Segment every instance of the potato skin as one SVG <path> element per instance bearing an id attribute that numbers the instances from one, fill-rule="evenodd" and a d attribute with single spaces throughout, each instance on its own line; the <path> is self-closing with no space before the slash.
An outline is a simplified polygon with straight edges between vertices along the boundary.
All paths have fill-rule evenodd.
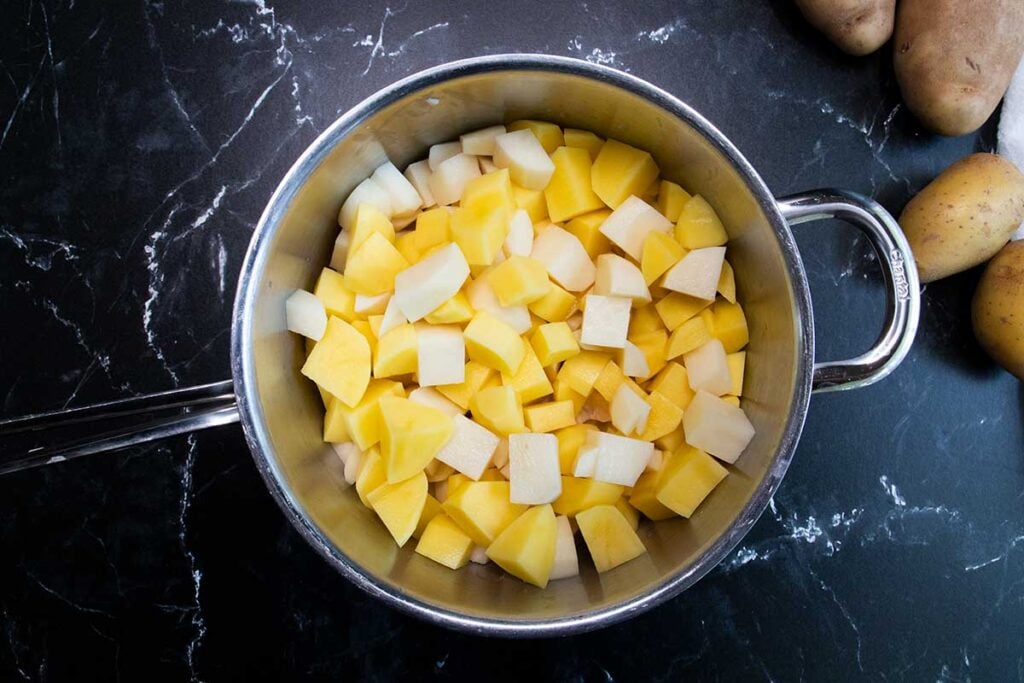
<path id="1" fill-rule="evenodd" d="M 894 67 L 903 97 L 909 109 L 932 131 L 949 136 L 962 135 L 978 129 L 990 116 L 1003 96 L 1024 50 L 1024 1 L 1014 0 L 901 0 L 897 11 L 894 44 Z"/>
<path id="2" fill-rule="evenodd" d="M 972 323 L 975 335 L 980 345 L 994 360 L 1019 379 L 1024 380 L 1024 241 L 1016 241 L 1005 245 L 986 267 L 975 293 L 972 305 Z"/>
<path id="3" fill-rule="evenodd" d="M 893 34 L 896 0 L 795 0 L 796 4 L 807 20 L 843 51 L 851 55 L 858 56 L 866 55 L 873 52 L 883 45 Z"/>
<path id="4" fill-rule="evenodd" d="M 1024 220 L 1024 176 L 1012 163 L 996 154 L 978 153 L 959 160 L 944 171 L 912 199 L 903 210 L 899 222 L 911 246 L 922 282 L 930 282 L 962 271 L 984 262 L 1000 249 Z"/>

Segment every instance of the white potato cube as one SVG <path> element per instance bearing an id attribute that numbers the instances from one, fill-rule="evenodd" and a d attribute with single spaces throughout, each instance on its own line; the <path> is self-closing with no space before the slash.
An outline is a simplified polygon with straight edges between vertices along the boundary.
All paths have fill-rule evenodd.
<path id="1" fill-rule="evenodd" d="M 405 176 L 417 191 L 421 198 L 423 207 L 427 208 L 437 205 L 429 186 L 430 178 L 432 174 L 428 160 L 422 160 L 409 165 L 404 172 Z"/>
<path id="2" fill-rule="evenodd" d="M 364 454 L 357 448 L 349 453 L 345 460 L 345 464 L 343 476 L 346 482 L 351 485 L 355 484 L 365 461 Z"/>
<path id="3" fill-rule="evenodd" d="M 490 156 L 481 156 L 477 157 L 481 173 L 486 174 L 499 170 L 492 160 Z"/>
<path id="4" fill-rule="evenodd" d="M 689 385 L 694 391 L 703 390 L 718 396 L 730 393 L 732 386 L 731 375 L 729 371 L 727 356 L 723 344 L 717 339 L 712 339 L 691 352 L 684 354 L 683 359 L 686 368 Z"/>
<path id="5" fill-rule="evenodd" d="M 502 125 L 495 125 L 466 134 L 460 135 L 461 150 L 464 154 L 491 156 L 494 154 L 495 140 L 498 136 L 506 133 L 506 128 Z"/>
<path id="6" fill-rule="evenodd" d="M 501 438 L 497 447 L 496 448 L 492 457 L 492 464 L 495 468 L 502 469 L 508 465 L 509 459 L 508 438 Z"/>
<path id="7" fill-rule="evenodd" d="M 435 168 L 430 180 L 429 186 L 436 202 L 443 206 L 451 205 L 460 200 L 466 185 L 472 179 L 481 175 L 479 166 L 475 157 L 460 153 L 442 162 Z"/>
<path id="8" fill-rule="evenodd" d="M 726 247 L 708 247 L 690 251 L 664 275 L 662 286 L 673 291 L 707 300 L 713 300 L 716 294 L 718 281 L 720 277 L 726 251 Z"/>
<path id="9" fill-rule="evenodd" d="M 395 298 L 393 295 L 387 304 L 378 332 L 378 338 L 382 337 L 390 330 L 409 321 L 406 318 L 401 311 Z"/>
<path id="10" fill-rule="evenodd" d="M 500 439 L 488 430 L 474 421 L 462 415 L 455 415 L 453 419 L 454 430 L 451 437 L 434 458 L 477 481 L 490 464 Z"/>
<path id="11" fill-rule="evenodd" d="M 344 271 L 351 242 L 351 233 L 347 230 L 341 230 L 336 239 L 333 247 L 331 259 L 329 264 L 331 268 L 339 272 Z"/>
<path id="12" fill-rule="evenodd" d="M 599 431 L 587 432 L 582 448 L 598 449 L 597 460 L 592 478 L 599 481 L 627 486 L 633 486 L 646 467 L 654 451 L 653 445 L 649 442 Z"/>
<path id="13" fill-rule="evenodd" d="M 469 560 L 474 563 L 483 565 L 487 564 L 490 560 L 486 553 L 486 549 L 476 544 L 471 551 Z"/>
<path id="14" fill-rule="evenodd" d="M 650 405 L 641 397 L 634 392 L 630 387 L 623 383 L 618 388 L 610 404 L 611 421 L 614 427 L 625 435 L 633 433 L 641 434 L 645 430 L 650 412 Z"/>
<path id="15" fill-rule="evenodd" d="M 418 366 L 417 375 L 419 385 L 425 387 L 461 383 L 465 381 L 465 347 L 462 329 L 457 325 L 439 325 L 417 324 L 416 329 L 417 357 Z"/>
<path id="16" fill-rule="evenodd" d="M 457 294 L 471 271 L 462 252 L 456 244 L 451 243 L 434 252 L 417 263 L 399 272 L 395 278 L 395 292 L 394 297 L 400 310 L 407 320 L 414 322 L 422 318 Z"/>
<path id="17" fill-rule="evenodd" d="M 585 298 L 585 304 L 580 342 L 586 345 L 620 349 L 624 347 L 628 331 L 631 305 L 630 299 L 589 294 Z"/>
<path id="18" fill-rule="evenodd" d="M 343 464 L 347 463 L 350 456 L 355 452 L 359 452 L 359 448 L 352 442 L 347 442 L 345 443 L 332 443 L 331 446 L 337 456 Z"/>
<path id="19" fill-rule="evenodd" d="M 429 148 L 428 155 L 428 165 L 431 171 L 436 171 L 440 164 L 446 160 L 462 153 L 462 146 L 460 142 L 448 142 L 433 145 Z"/>
<path id="20" fill-rule="evenodd" d="M 373 205 L 388 217 L 394 215 L 389 194 L 371 178 L 366 178 L 353 190 L 343 204 L 339 212 L 338 221 L 342 228 L 347 229 L 354 225 L 356 211 L 359 205 L 364 203 Z"/>
<path id="21" fill-rule="evenodd" d="M 754 436 L 755 430 L 743 410 L 705 391 L 701 390 L 697 392 L 684 413 L 683 424 L 687 444 L 707 452 L 728 463 L 735 463 Z"/>
<path id="22" fill-rule="evenodd" d="M 634 344 L 627 339 L 618 360 L 621 368 L 624 374 L 630 377 L 639 378 L 647 378 L 650 374 L 650 368 L 646 357 L 642 351 Z"/>
<path id="23" fill-rule="evenodd" d="M 589 448 L 582 446 L 579 449 L 573 464 L 573 476 L 580 478 L 588 478 L 593 476 L 595 471 L 599 449 L 596 445 Z"/>
<path id="24" fill-rule="evenodd" d="M 551 278 L 568 291 L 575 292 L 584 291 L 594 283 L 596 269 L 586 250 L 576 236 L 553 224 L 538 233 L 534 240 L 530 256 L 544 263 Z"/>
<path id="25" fill-rule="evenodd" d="M 385 310 L 392 296 L 392 292 L 385 292 L 377 295 L 368 295 L 356 294 L 354 306 L 354 311 L 359 314 L 368 315 L 382 314 Z"/>
<path id="26" fill-rule="evenodd" d="M 530 256 L 533 245 L 534 234 L 531 220 L 528 213 L 522 209 L 518 209 L 512 215 L 509 222 L 509 230 L 504 243 L 505 256 L 517 255 L 522 256 Z"/>
<path id="27" fill-rule="evenodd" d="M 323 303 L 313 294 L 304 290 L 297 290 L 288 297 L 285 303 L 286 321 L 287 329 L 294 332 L 315 340 L 320 340 L 326 330 L 327 322 L 327 315 Z"/>
<path id="28" fill-rule="evenodd" d="M 467 298 L 472 308 L 477 311 L 485 311 L 493 315 L 507 324 L 518 334 L 522 335 L 529 331 L 532 326 L 529 309 L 525 305 L 509 306 L 501 306 L 496 295 L 487 280 L 486 271 L 471 282 L 466 291 Z"/>
<path id="29" fill-rule="evenodd" d="M 548 580 L 555 580 L 579 575 L 578 557 L 576 550 L 574 535 L 568 517 L 559 514 L 556 518 L 556 534 L 555 557 L 553 566 Z"/>
<path id="30" fill-rule="evenodd" d="M 464 411 L 457 405 L 435 389 L 431 387 L 419 387 L 412 390 L 409 394 L 408 399 L 413 402 L 440 410 L 449 416 L 463 415 Z"/>
<path id="31" fill-rule="evenodd" d="M 523 129 L 497 136 L 494 142 L 493 162 L 500 168 L 509 168 L 511 179 L 518 186 L 532 190 L 541 190 L 546 187 L 555 169 L 554 164 L 532 131 Z"/>
<path id="32" fill-rule="evenodd" d="M 663 451 L 656 449 L 652 452 L 651 457 L 644 471 L 660 472 L 664 465 L 665 456 Z"/>
<path id="33" fill-rule="evenodd" d="M 641 271 L 638 267 L 629 261 L 615 254 L 608 253 L 599 255 L 597 259 L 594 286 L 594 293 L 601 295 L 631 298 L 636 305 L 640 306 L 651 301 L 651 295 Z"/>
<path id="34" fill-rule="evenodd" d="M 558 439 L 552 434 L 521 433 L 509 435 L 510 499 L 511 503 L 540 505 L 553 502 L 561 493 L 561 477 L 558 453 Z"/>
<path id="35" fill-rule="evenodd" d="M 413 213 L 422 206 L 422 198 L 416 189 L 410 182 L 389 160 L 376 169 L 371 177 L 388 195 L 391 202 L 393 216 L 406 216 Z"/>
<path id="36" fill-rule="evenodd" d="M 631 195 L 601 224 L 599 231 L 638 262 L 641 260 L 643 243 L 650 231 L 669 232 L 674 225 L 656 209 L 637 197 Z"/>

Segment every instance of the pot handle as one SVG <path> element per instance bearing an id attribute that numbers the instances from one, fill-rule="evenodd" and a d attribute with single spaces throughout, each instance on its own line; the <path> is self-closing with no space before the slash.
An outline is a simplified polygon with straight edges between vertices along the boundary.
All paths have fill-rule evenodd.
<path id="1" fill-rule="evenodd" d="M 239 418 L 232 384 L 229 380 L 214 383 L 156 393 L 71 409 L 37 414 L 0 421 L 0 450 L 7 456 L 0 464 L 0 476 L 97 453 L 115 450 L 201 429 L 238 422 Z M 33 443 L 39 432 L 47 432 L 49 444 L 42 446 Z M 6 445 L 13 441 L 19 442 L 12 447 Z M 109 422 L 117 426 L 102 427 Z"/>
<path id="2" fill-rule="evenodd" d="M 875 201 L 857 193 L 835 189 L 820 189 L 788 196 L 777 200 L 779 210 L 790 225 L 823 219 L 836 218 L 856 226 L 867 236 L 878 257 L 886 290 L 885 324 L 879 337 L 871 349 L 852 359 L 814 363 L 812 386 L 814 392 L 838 391 L 866 386 L 882 379 L 894 370 L 906 356 L 913 342 L 919 322 L 920 304 L 919 280 L 913 253 L 894 217 Z"/>

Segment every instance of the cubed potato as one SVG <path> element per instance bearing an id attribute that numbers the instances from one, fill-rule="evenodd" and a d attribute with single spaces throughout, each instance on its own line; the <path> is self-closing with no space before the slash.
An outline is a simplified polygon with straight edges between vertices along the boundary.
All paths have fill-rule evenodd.
<path id="1" fill-rule="evenodd" d="M 571 147 L 560 147 L 552 152 L 551 157 L 555 169 L 548 184 L 544 189 L 550 221 L 563 222 L 589 212 L 604 208 L 604 204 L 591 188 L 591 159 L 587 150 Z"/>
<path id="2" fill-rule="evenodd" d="M 407 216 L 418 210 L 422 205 L 422 198 L 415 188 L 409 181 L 389 160 L 377 168 L 371 176 L 372 180 L 383 190 L 388 194 L 393 216 Z"/>
<path id="3" fill-rule="evenodd" d="M 461 384 L 443 385 L 436 387 L 437 391 L 465 411 L 469 408 L 470 399 L 486 385 L 490 379 L 497 376 L 497 372 L 473 360 L 466 362 L 464 373 L 466 379 Z"/>
<path id="4" fill-rule="evenodd" d="M 459 569 L 467 564 L 474 545 L 473 541 L 447 514 L 438 514 L 427 524 L 416 547 L 415 552 L 443 565 L 451 569 Z"/>
<path id="5" fill-rule="evenodd" d="M 546 200 L 542 190 L 533 190 L 521 187 L 513 183 L 513 194 L 515 198 L 517 208 L 526 211 L 530 218 L 532 224 L 536 224 L 548 219 Z"/>
<path id="6" fill-rule="evenodd" d="M 523 344 L 524 356 L 515 374 L 511 375 L 503 373 L 501 380 L 503 385 L 511 386 L 516 392 L 522 405 L 553 394 L 553 388 L 531 345 Z"/>
<path id="7" fill-rule="evenodd" d="M 596 451 L 594 467 L 592 477 L 595 481 L 632 487 L 645 469 L 654 449 L 651 443 L 637 439 L 599 431 L 587 433 L 578 458 L 586 451 Z"/>
<path id="8" fill-rule="evenodd" d="M 381 454 L 386 464 L 388 483 L 396 483 L 421 472 L 450 438 L 454 430 L 453 418 L 437 409 L 419 404 L 402 397 L 386 395 L 380 399 L 381 431 Z"/>
<path id="9" fill-rule="evenodd" d="M 422 324 L 417 328 L 416 335 L 417 357 L 417 379 L 421 387 L 428 387 L 460 383 L 464 381 L 465 346 L 461 328 L 457 325 L 436 325 Z"/>
<path id="10" fill-rule="evenodd" d="M 331 406 L 340 414 L 345 426 L 345 431 L 360 449 L 365 451 L 379 442 L 380 438 L 380 414 L 379 405 L 380 399 L 386 395 L 404 397 L 404 391 L 401 383 L 389 380 L 373 379 L 369 383 L 359 403 L 353 407 L 349 407 L 338 401 Z"/>
<path id="11" fill-rule="evenodd" d="M 655 309 L 666 327 L 670 332 L 675 330 L 681 325 L 698 314 L 712 304 L 712 300 L 706 300 L 674 292 L 671 292 L 655 303 Z"/>
<path id="12" fill-rule="evenodd" d="M 568 325 L 563 322 L 555 322 L 537 326 L 530 338 L 530 342 L 541 366 L 546 367 L 563 361 L 579 353 L 580 349 Z"/>
<path id="13" fill-rule="evenodd" d="M 595 506 L 576 515 L 576 520 L 598 572 L 606 572 L 645 553 L 646 549 L 629 522 L 613 504 Z"/>
<path id="14" fill-rule="evenodd" d="M 575 545 L 575 540 L 571 525 L 568 517 L 561 515 L 556 517 L 556 535 L 555 554 L 552 569 L 548 580 L 555 580 L 579 575 L 578 558 Z"/>
<path id="15" fill-rule="evenodd" d="M 474 480 L 479 480 L 492 461 L 493 455 L 499 443 L 499 438 L 486 428 L 460 414 L 453 417 L 453 434 L 435 456 L 438 461 L 446 464 Z"/>
<path id="16" fill-rule="evenodd" d="M 683 423 L 687 443 L 731 464 L 735 462 L 753 438 L 755 430 L 743 410 L 703 390 L 697 392 L 684 414 Z"/>
<path id="17" fill-rule="evenodd" d="M 474 311 L 465 292 L 460 291 L 425 316 L 424 320 L 431 324 L 446 324 L 467 322 L 473 318 Z"/>
<path id="18" fill-rule="evenodd" d="M 463 414 L 464 410 L 439 392 L 433 387 L 418 387 L 409 392 L 408 399 L 414 402 L 436 408 L 449 415 L 454 416 Z"/>
<path id="19" fill-rule="evenodd" d="M 428 158 L 411 164 L 406 169 L 404 173 L 405 177 L 417 191 L 422 201 L 422 206 L 428 208 L 436 206 L 436 202 L 429 188 L 429 184 L 432 173 Z"/>
<path id="20" fill-rule="evenodd" d="M 577 298 L 555 283 L 551 283 L 548 292 L 544 297 L 528 304 L 529 312 L 546 321 L 553 322 L 566 321 L 577 308 Z"/>
<path id="21" fill-rule="evenodd" d="M 575 217 L 566 224 L 565 230 L 576 236 L 587 252 L 591 259 L 596 259 L 599 255 L 610 252 L 612 248 L 611 241 L 600 231 L 600 227 L 611 214 L 610 210 L 603 208 Z"/>
<path id="22" fill-rule="evenodd" d="M 312 293 L 302 290 L 295 290 L 288 298 L 285 303 L 286 325 L 289 330 L 314 340 L 322 339 L 327 327 L 327 312 L 322 302 Z"/>
<path id="23" fill-rule="evenodd" d="M 471 359 L 505 374 L 515 375 L 525 355 L 525 343 L 516 331 L 494 316 L 484 311 L 478 311 L 464 331 L 464 336 L 467 353 Z"/>
<path id="24" fill-rule="evenodd" d="M 673 331 L 667 342 L 666 358 L 670 360 L 691 352 L 709 342 L 713 337 L 702 317 L 695 317 L 686 321 Z"/>
<path id="25" fill-rule="evenodd" d="M 414 322 L 423 318 L 456 295 L 469 276 L 469 266 L 461 250 L 456 244 L 449 243 L 416 263 L 396 274 L 394 281 L 394 298 L 399 309 L 407 320 Z"/>
<path id="26" fill-rule="evenodd" d="M 596 270 L 594 265 L 583 246 L 575 236 L 561 228 L 553 225 L 538 233 L 534 241 L 531 257 L 544 263 L 550 277 L 569 292 L 582 292 L 593 284 Z"/>
<path id="27" fill-rule="evenodd" d="M 640 511 L 644 516 L 653 521 L 662 521 L 676 516 L 675 512 L 661 504 L 657 499 L 657 492 L 656 488 L 660 474 L 660 472 L 646 471 L 637 481 L 629 493 L 628 498 L 630 505 Z"/>
<path id="28" fill-rule="evenodd" d="M 641 271 L 646 285 L 652 285 L 660 277 L 682 259 L 686 252 L 667 232 L 651 231 L 647 235 L 644 241 L 641 253 Z"/>
<path id="29" fill-rule="evenodd" d="M 652 374 L 646 357 L 643 351 L 635 344 L 627 339 L 623 349 L 619 357 L 619 363 L 624 374 L 631 377 L 647 377 Z"/>
<path id="30" fill-rule="evenodd" d="M 728 471 L 713 458 L 702 451 L 692 447 L 685 446 L 670 455 L 664 465 L 655 487 L 658 502 L 680 515 L 689 518 L 712 490 L 726 477 Z"/>
<path id="31" fill-rule="evenodd" d="M 625 436 L 634 433 L 640 434 L 645 431 L 651 408 L 650 404 L 624 384 L 618 388 L 611 401 L 610 409 L 612 425 Z"/>
<path id="32" fill-rule="evenodd" d="M 590 294 L 585 297 L 584 316 L 580 342 L 586 345 L 620 349 L 624 347 L 628 331 L 631 299 Z"/>
<path id="33" fill-rule="evenodd" d="M 512 386 L 508 386 L 483 388 L 470 398 L 469 404 L 473 419 L 485 427 L 502 436 L 506 436 L 527 431 L 524 420 L 521 401 Z"/>
<path id="34" fill-rule="evenodd" d="M 338 223 L 345 231 L 353 226 L 357 209 L 362 204 L 369 204 L 374 206 L 387 216 L 393 215 L 393 211 L 388 193 L 371 178 L 366 178 L 352 191 L 341 207 L 338 217 Z"/>
<path id="35" fill-rule="evenodd" d="M 550 505 L 539 505 L 526 511 L 507 526 L 486 549 L 488 557 L 510 574 L 540 588 L 544 588 L 547 584 L 554 564 L 557 528 L 554 514 Z"/>
<path id="36" fill-rule="evenodd" d="M 386 238 L 379 233 L 372 233 L 359 248 L 349 255 L 344 273 L 346 287 L 356 294 L 374 295 L 394 289 L 396 275 L 409 266 L 408 262 Z"/>
<path id="37" fill-rule="evenodd" d="M 725 245 L 728 240 L 728 235 L 717 214 L 704 198 L 699 195 L 695 195 L 683 206 L 674 231 L 675 238 L 684 247 L 691 250 Z"/>
<path id="38" fill-rule="evenodd" d="M 492 156 L 494 152 L 494 143 L 496 138 L 506 132 L 506 127 L 500 124 L 491 126 L 478 130 L 460 136 L 461 150 L 463 153 L 473 155 Z"/>
<path id="39" fill-rule="evenodd" d="M 381 485 L 368 494 L 368 500 L 372 508 L 385 525 L 399 547 L 403 546 L 413 534 L 419 522 L 427 498 L 428 486 L 426 477 L 422 471 L 404 480 Z"/>
<path id="40" fill-rule="evenodd" d="M 555 169 L 554 164 L 532 131 L 527 128 L 500 135 L 495 139 L 493 161 L 500 168 L 508 168 L 513 182 L 517 185 L 528 189 L 543 190 L 547 185 Z"/>
<path id="41" fill-rule="evenodd" d="M 503 247 L 506 257 L 516 256 L 529 256 L 532 250 L 533 240 L 533 226 L 528 213 L 522 209 L 515 209 L 509 221 L 509 229 Z"/>
<path id="42" fill-rule="evenodd" d="M 561 494 L 561 480 L 559 466 L 557 438 L 553 434 L 535 433 L 519 433 L 509 435 L 510 502 L 531 505 L 540 505 L 553 502 Z"/>
<path id="43" fill-rule="evenodd" d="M 571 389 L 581 396 L 586 397 L 590 394 L 598 377 L 611 358 L 606 354 L 594 351 L 581 351 L 580 353 L 565 361 L 559 370 L 558 378 L 566 382 Z"/>
<path id="44" fill-rule="evenodd" d="M 558 401 L 542 403 L 524 407 L 524 414 L 526 425 L 531 432 L 540 433 L 546 433 L 551 432 L 574 425 L 576 413 L 574 405 L 571 400 Z"/>
<path id="45" fill-rule="evenodd" d="M 324 335 L 316 344 L 300 371 L 304 375 L 349 406 L 356 405 L 362 397 L 369 382 L 371 365 L 370 358 L 370 349 L 365 337 L 349 324 L 339 318 L 332 316 L 328 321 Z"/>
<path id="46" fill-rule="evenodd" d="M 406 323 L 397 326 L 381 336 L 378 342 L 376 351 L 374 355 L 373 374 L 375 378 L 382 378 L 399 376 L 417 372 L 418 356 L 417 334 L 415 326 L 410 323 Z"/>
<path id="47" fill-rule="evenodd" d="M 592 186 L 595 192 L 607 206 L 614 209 L 622 204 L 630 195 L 641 195 L 658 176 L 658 168 L 650 154 L 646 152 L 612 139 L 605 141 L 592 166 Z"/>
<path id="48" fill-rule="evenodd" d="M 631 262 L 614 254 L 608 253 L 598 256 L 596 264 L 596 271 L 593 292 L 598 295 L 607 296 L 612 296 L 631 299 L 635 306 L 642 306 L 651 301 L 651 295 L 641 270 Z"/>
<path id="49" fill-rule="evenodd" d="M 506 481 L 479 481 L 467 483 L 450 492 L 447 498 L 442 504 L 443 510 L 475 543 L 487 547 L 510 524 L 526 510 L 527 506 L 510 502 L 510 484 Z"/>
<path id="50" fill-rule="evenodd" d="M 455 141 L 453 142 L 440 143 L 431 146 L 428 151 L 428 165 L 431 171 L 436 171 L 441 163 L 463 152 L 461 142 Z"/>
<path id="51" fill-rule="evenodd" d="M 355 483 L 356 492 L 364 506 L 371 507 L 368 497 L 374 490 L 387 483 L 386 466 L 376 446 L 366 452 Z"/>
<path id="52" fill-rule="evenodd" d="M 389 217 L 371 204 L 360 204 L 356 210 L 354 224 L 350 230 L 351 237 L 349 251 L 353 252 L 357 251 L 371 234 L 378 233 L 393 244 L 395 240 L 395 230 Z"/>
<path id="53" fill-rule="evenodd" d="M 725 301 L 718 301 L 711 308 L 711 314 L 713 318 L 713 335 L 720 340 L 728 353 L 732 353 L 740 350 L 746 346 L 749 341 L 749 333 L 744 311 L 738 303 L 732 303 Z"/>
<path id="54" fill-rule="evenodd" d="M 433 171 L 429 181 L 430 190 L 436 202 L 442 206 L 450 205 L 460 200 L 469 181 L 481 175 L 479 166 L 475 157 L 460 152 L 431 167 Z"/>
<path id="55" fill-rule="evenodd" d="M 663 368 L 667 361 L 668 333 L 663 329 L 656 329 L 651 331 L 633 335 L 629 340 L 643 353 L 647 366 L 647 374 L 642 376 L 644 378 L 657 373 Z"/>
<path id="56" fill-rule="evenodd" d="M 723 263 L 721 272 L 717 286 L 717 292 L 724 298 L 731 303 L 737 303 L 735 272 L 730 264 L 726 259 Z"/>
<path id="57" fill-rule="evenodd" d="M 639 438 L 646 441 L 654 441 L 672 432 L 678 428 L 682 421 L 684 410 L 673 401 L 659 392 L 654 391 L 647 398 L 647 402 L 650 406 L 651 410 L 647 420 L 646 426 Z"/>
<path id="58" fill-rule="evenodd" d="M 725 254 L 725 247 L 709 247 L 691 250 L 674 266 L 662 278 L 662 286 L 670 290 L 702 299 L 714 300 Z"/>
<path id="59" fill-rule="evenodd" d="M 540 299 L 548 293 L 551 285 L 545 265 L 539 260 L 526 256 L 513 255 L 489 271 L 487 275 L 488 281 L 500 304 L 505 307 L 529 304 Z"/>
<path id="60" fill-rule="evenodd" d="M 579 129 L 566 128 L 564 131 L 564 144 L 569 147 L 574 147 L 587 150 L 592 160 L 596 160 L 605 141 L 593 132 Z"/>
<path id="61" fill-rule="evenodd" d="M 728 365 L 726 352 L 721 342 L 716 339 L 712 339 L 696 349 L 684 355 L 684 361 L 690 386 L 694 391 L 703 390 L 717 396 L 728 393 L 732 387 L 732 381 Z"/>
<path id="62" fill-rule="evenodd" d="M 643 245 L 649 233 L 654 232 L 670 233 L 673 224 L 654 208 L 636 196 L 628 196 L 601 225 L 600 231 L 613 243 L 639 263 L 642 259 Z"/>
<path id="63" fill-rule="evenodd" d="M 626 487 L 588 478 L 580 478 L 569 476 L 562 476 L 562 493 L 552 505 L 555 513 L 572 517 L 583 511 L 598 505 L 613 505 L 623 494 Z"/>
<path id="64" fill-rule="evenodd" d="M 691 199 L 691 195 L 684 190 L 680 185 L 666 180 L 661 180 L 659 187 L 657 205 L 658 210 L 669 220 L 673 222 L 678 221 L 679 217 L 682 212 L 684 205 Z"/>

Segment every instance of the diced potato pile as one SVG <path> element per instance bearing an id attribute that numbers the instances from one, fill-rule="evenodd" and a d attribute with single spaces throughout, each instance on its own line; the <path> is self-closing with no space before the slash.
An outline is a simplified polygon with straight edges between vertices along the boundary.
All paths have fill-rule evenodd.
<path id="1" fill-rule="evenodd" d="M 452 569 L 487 560 L 536 587 L 580 572 L 573 529 L 577 528 L 598 572 L 605 572 L 646 552 L 636 530 L 640 515 L 655 521 L 675 516 L 689 517 L 722 479 L 753 437 L 753 428 L 740 406 L 748 329 L 726 253 L 727 233 L 709 202 L 662 178 L 650 154 L 626 144 L 541 121 L 519 121 L 469 133 L 456 142 L 438 144 L 403 173 L 387 162 L 354 189 L 339 211 L 341 233 L 312 293 L 297 290 L 285 303 L 288 328 L 310 339 L 302 373 L 316 383 L 325 402 L 324 440 L 333 444 L 361 501 L 374 510 L 399 546 L 416 537 L 416 552 Z"/>

